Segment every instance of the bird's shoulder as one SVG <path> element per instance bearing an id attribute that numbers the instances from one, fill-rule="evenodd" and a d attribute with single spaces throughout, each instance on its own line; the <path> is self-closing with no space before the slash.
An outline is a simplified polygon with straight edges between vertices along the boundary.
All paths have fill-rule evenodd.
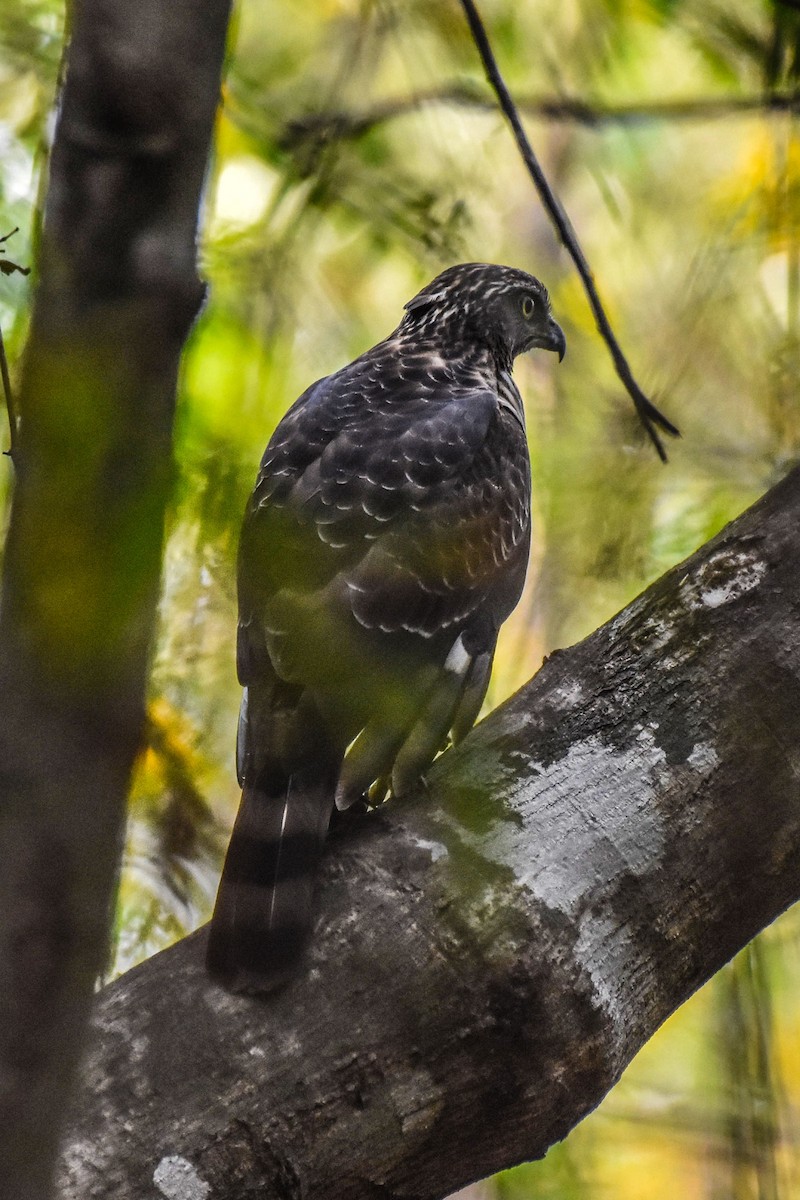
<path id="1" fill-rule="evenodd" d="M 451 360 L 434 348 L 407 346 L 397 339 L 388 339 L 341 370 L 316 382 L 298 399 L 279 424 L 263 456 L 251 506 L 254 511 L 274 506 L 287 507 L 302 519 L 320 520 L 324 524 L 340 524 L 356 506 L 370 519 L 384 521 L 403 509 L 412 509 L 435 500 L 437 489 L 467 469 L 489 436 L 503 402 L 489 364 Z"/>

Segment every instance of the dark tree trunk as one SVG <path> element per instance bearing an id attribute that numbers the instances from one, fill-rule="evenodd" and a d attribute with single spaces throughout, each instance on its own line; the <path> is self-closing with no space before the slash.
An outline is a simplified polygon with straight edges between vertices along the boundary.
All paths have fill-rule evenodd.
<path id="1" fill-rule="evenodd" d="M 171 432 L 179 352 L 203 296 L 195 266 L 197 215 L 218 93 L 230 0 L 79 0 L 74 9 L 68 68 L 52 159 L 35 307 L 21 385 L 22 423 L 15 444 L 16 485 L 4 564 L 0 644 L 0 1198 L 38 1200 L 49 1195 L 61 1120 L 84 1038 L 94 981 L 103 961 L 129 774 L 142 727 L 144 691 L 159 579 L 164 511 L 171 474 Z"/>
<path id="2" fill-rule="evenodd" d="M 331 842 L 319 899 L 320 922 L 304 976 L 264 1003 L 225 995 L 204 977 L 202 931 L 131 972 L 101 994 L 84 1092 L 76 1106 L 62 1167 L 63 1196 L 68 1200 L 166 1198 L 435 1198 L 510 1164 L 539 1156 L 595 1106 L 665 1017 L 800 893 L 800 473 L 796 471 L 751 510 L 583 643 L 551 657 L 536 677 L 433 769 L 428 795 L 352 823 Z"/>

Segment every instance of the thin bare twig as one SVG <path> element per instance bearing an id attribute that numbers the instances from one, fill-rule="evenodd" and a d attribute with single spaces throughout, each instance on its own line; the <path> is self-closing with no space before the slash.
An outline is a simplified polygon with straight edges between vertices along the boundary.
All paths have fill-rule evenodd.
<path id="1" fill-rule="evenodd" d="M 4 452 L 14 463 L 15 457 L 17 426 L 17 418 L 11 385 L 3 337 L 0 328 L 0 375 L 8 413 L 10 442 L 9 449 Z M 18 273 L 25 275 L 29 275 L 29 268 L 25 268 L 10 260 L 0 258 L 0 272 L 7 275 Z M 16 227 L 0 238 L 0 253 L 4 253 L 4 244 L 18 231 Z"/>
<path id="2" fill-rule="evenodd" d="M 10 380 L 2 330 L 0 328 L 0 374 L 8 413 L 10 441 L 9 448 L 3 453 L 11 458 L 12 462 L 15 462 L 17 422 Z"/>
<path id="3" fill-rule="evenodd" d="M 638 415 L 662 462 L 667 462 L 667 455 L 656 427 L 673 436 L 679 436 L 679 431 L 652 403 L 637 384 L 626 358 L 614 334 L 596 288 L 593 275 L 566 212 L 550 186 L 527 137 L 516 107 L 500 72 L 485 29 L 473 0 L 460 0 L 489 81 L 496 94 L 501 108 L 510 124 L 523 159 L 541 199 L 555 226 L 561 241 L 569 253 L 581 278 L 600 333 L 608 347 L 618 375 L 632 399 Z"/>

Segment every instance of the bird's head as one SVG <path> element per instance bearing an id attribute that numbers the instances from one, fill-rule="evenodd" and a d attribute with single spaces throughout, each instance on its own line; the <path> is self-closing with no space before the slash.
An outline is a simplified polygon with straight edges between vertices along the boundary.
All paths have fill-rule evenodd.
<path id="1" fill-rule="evenodd" d="M 517 355 L 536 348 L 554 350 L 562 360 L 566 349 L 564 333 L 551 314 L 547 290 L 537 278 L 519 269 L 491 264 L 469 263 L 447 268 L 405 305 L 406 313 L 401 328 L 420 335 L 435 336 L 457 344 L 467 341 L 487 345 L 500 359 L 510 364 Z"/>

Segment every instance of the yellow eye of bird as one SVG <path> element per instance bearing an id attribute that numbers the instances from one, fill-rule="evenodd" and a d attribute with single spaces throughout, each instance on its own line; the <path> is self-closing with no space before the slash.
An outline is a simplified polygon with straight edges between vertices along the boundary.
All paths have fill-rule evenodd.
<path id="1" fill-rule="evenodd" d="M 534 301 L 530 296 L 525 296 L 522 301 L 521 308 L 523 317 L 527 320 L 531 318 L 533 314 L 535 306 Z"/>

